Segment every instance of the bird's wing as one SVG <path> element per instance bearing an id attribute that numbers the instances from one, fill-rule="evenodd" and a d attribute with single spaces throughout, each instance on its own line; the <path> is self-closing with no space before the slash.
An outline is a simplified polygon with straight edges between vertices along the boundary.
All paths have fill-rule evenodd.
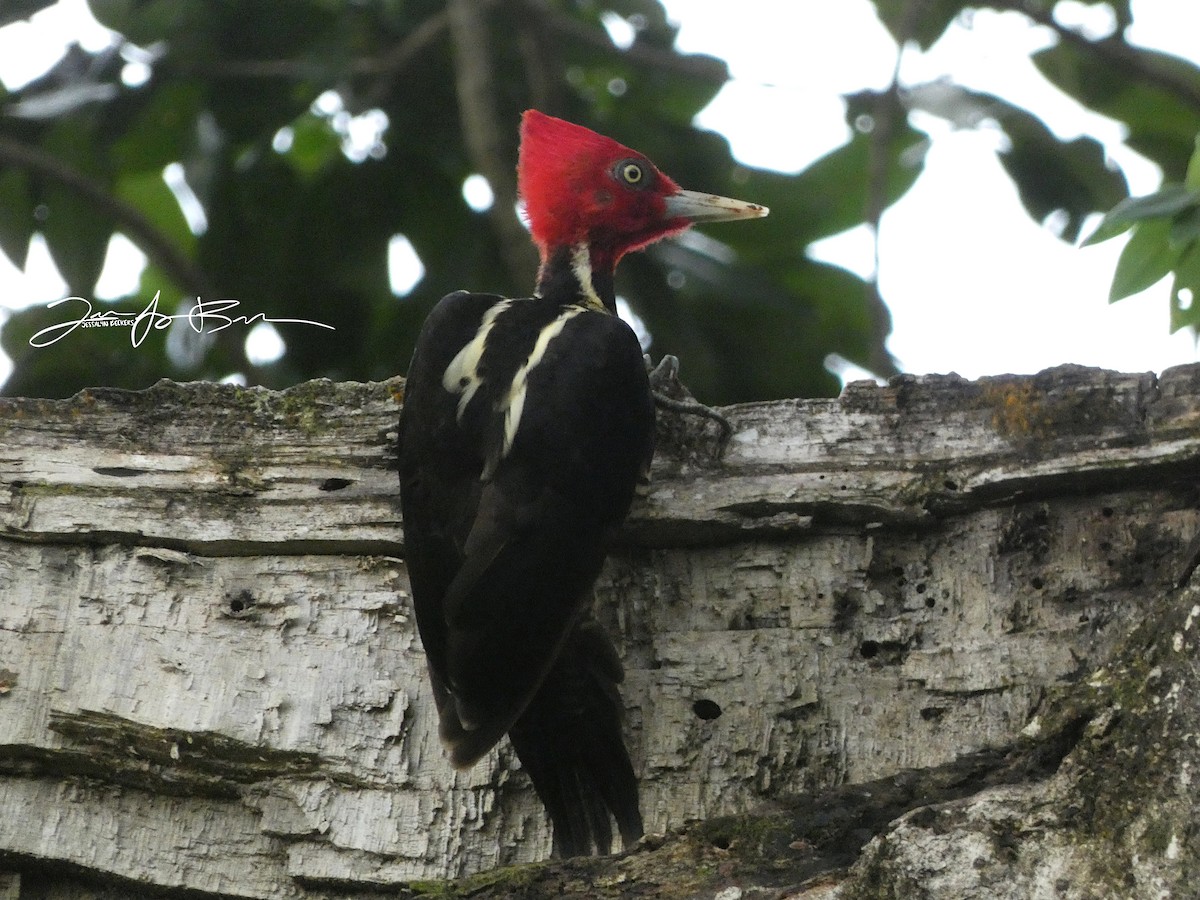
<path id="1" fill-rule="evenodd" d="M 454 705 L 442 710 L 442 737 L 456 766 L 469 766 L 501 738 L 524 709 L 553 664 L 571 628 L 590 598 L 589 591 L 603 561 L 599 535 L 580 530 L 570 505 L 546 490 L 530 501 L 530 479 L 508 467 L 482 489 L 476 521 L 467 539 L 463 561 L 442 600 L 442 615 L 446 624 L 445 677 Z M 535 508 L 534 518 L 523 515 Z"/>
<path id="2" fill-rule="evenodd" d="M 443 386 L 443 374 L 480 329 L 478 309 L 471 305 L 474 324 L 458 326 L 453 315 L 430 315 L 436 333 L 421 337 L 406 391 L 407 424 L 401 421 L 401 472 L 406 530 L 412 531 L 410 567 L 419 624 L 439 702 L 443 737 L 455 765 L 471 765 L 519 718 L 554 664 L 590 598 L 590 590 L 603 562 L 607 539 L 623 518 L 652 448 L 653 411 L 640 350 L 631 329 L 615 317 L 599 313 L 575 313 L 562 320 L 548 319 L 539 337 L 554 331 L 536 351 L 533 340 L 507 371 L 487 364 L 486 349 L 467 403 Z M 521 365 L 526 379 L 519 393 L 512 385 Z M 501 337 L 507 311 L 492 323 Z M 464 472 L 459 460 L 470 457 L 475 472 Z M 473 294 L 455 302 L 466 309 Z"/>
<path id="3" fill-rule="evenodd" d="M 504 301 L 500 296 L 460 292 L 443 297 L 425 319 L 406 378 L 398 431 L 398 455 L 405 556 L 417 620 L 439 713 L 451 699 L 446 681 L 446 624 L 442 611 L 443 598 L 462 563 L 462 548 L 478 507 L 481 485 L 479 478 L 483 463 L 478 451 L 479 436 L 463 429 L 458 419 L 458 397 L 443 388 L 443 375 L 458 352 L 474 338 L 486 313 Z"/>

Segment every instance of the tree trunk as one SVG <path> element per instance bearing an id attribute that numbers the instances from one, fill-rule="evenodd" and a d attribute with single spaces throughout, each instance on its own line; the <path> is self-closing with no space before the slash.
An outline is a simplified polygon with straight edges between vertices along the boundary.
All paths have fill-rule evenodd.
<path id="1" fill-rule="evenodd" d="M 549 828 L 507 743 L 461 774 L 443 758 L 407 590 L 392 443 L 402 384 L 305 384 L 284 392 L 168 381 L 140 393 L 95 388 L 66 401 L 0 400 L 0 897 L 368 897 L 383 888 L 490 896 L 1101 897 L 1195 896 L 1200 845 L 1200 717 L 1196 653 L 1200 590 L 1185 586 L 1200 551 L 1200 365 L 1152 376 L 1067 367 L 1024 378 L 899 377 L 887 387 L 852 384 L 839 399 L 752 404 L 727 409 L 735 434 L 719 460 L 716 425 L 673 413 L 660 414 L 660 451 L 650 492 L 639 501 L 597 589 L 597 614 L 622 645 L 628 730 L 650 837 L 622 856 L 491 871 L 548 856 Z"/>

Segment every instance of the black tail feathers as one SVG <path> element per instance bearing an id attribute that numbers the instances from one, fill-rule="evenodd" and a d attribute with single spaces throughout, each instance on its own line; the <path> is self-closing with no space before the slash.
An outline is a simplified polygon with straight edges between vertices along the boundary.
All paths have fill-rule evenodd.
<path id="1" fill-rule="evenodd" d="M 623 707 L 618 687 L 624 673 L 610 641 L 595 621 L 586 618 L 576 627 L 533 700 L 509 732 L 510 739 L 553 823 L 555 853 L 561 857 L 612 852 L 612 819 L 626 848 L 643 834 L 637 782 L 622 735 Z"/>

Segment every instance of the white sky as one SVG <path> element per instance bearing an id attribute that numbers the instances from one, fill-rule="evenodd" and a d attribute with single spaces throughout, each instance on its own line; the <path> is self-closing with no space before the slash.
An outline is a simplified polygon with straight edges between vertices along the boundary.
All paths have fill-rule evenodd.
<path id="1" fill-rule="evenodd" d="M 893 316 L 894 330 L 888 345 L 907 372 L 956 372 L 968 377 L 1007 372 L 1027 373 L 1068 361 L 1129 371 L 1156 370 L 1200 358 L 1189 332 L 1168 336 L 1167 283 L 1111 306 L 1105 300 L 1122 238 L 1083 251 L 1064 244 L 1028 219 L 993 152 L 996 134 L 954 130 L 926 116 L 919 121 L 935 138 L 923 173 L 913 190 L 884 215 L 880 253 L 880 284 Z M 796 172 L 848 138 L 839 94 L 887 86 L 895 64 L 895 48 L 866 0 L 739 0 L 733 13 L 728 0 L 663 0 L 670 16 L 682 25 L 678 46 L 685 51 L 713 53 L 729 62 L 734 79 L 700 116 L 700 124 L 728 135 L 736 156 L 745 163 Z M 946 76 L 971 88 L 996 93 L 1039 114 L 1062 138 L 1088 132 L 1106 141 L 1137 194 L 1153 191 L 1160 183 L 1157 168 L 1118 146 L 1119 124 L 1093 116 L 1041 79 L 1029 61 L 1029 51 L 1050 44 L 1050 34 L 1016 14 L 979 11 L 967 27 L 960 23 L 927 54 L 906 51 L 901 74 L 910 85 Z M 88 29 L 84 0 L 64 0 L 34 21 L 0 30 L 0 79 L 11 89 L 35 77 L 56 61 L 66 40 L 76 39 L 91 49 L 105 44 L 104 32 Z M 1195 0 L 1134 0 L 1133 41 L 1200 61 L 1200 3 Z M 18 307 L 62 298 L 65 288 L 42 246 L 35 245 L 26 274 L 16 272 L 0 254 L 0 306 Z M 864 228 L 821 242 L 813 254 L 866 275 L 872 267 L 872 246 Z M 100 297 L 120 295 L 134 281 L 130 261 L 139 255 L 126 244 L 115 245 L 97 293 Z M 1106 8 L 1072 4 L 1070 23 L 1103 30 Z M 0 379 L 10 370 L 0 358 Z"/>

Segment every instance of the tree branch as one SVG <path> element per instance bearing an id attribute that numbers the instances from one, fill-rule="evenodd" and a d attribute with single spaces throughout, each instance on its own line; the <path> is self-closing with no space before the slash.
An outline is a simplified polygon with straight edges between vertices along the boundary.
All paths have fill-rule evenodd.
<path id="1" fill-rule="evenodd" d="M 411 607 L 395 488 L 394 428 L 403 379 L 371 384 L 315 381 L 281 392 L 209 383 L 160 382 L 144 392 L 91 388 L 68 400 L 0 398 L 0 566 L 7 574 L 0 652 L 0 897 L 8 872 L 20 872 L 27 894 L 152 897 L 366 900 L 367 896 L 544 897 L 897 897 L 1026 899 L 1057 880 L 1068 897 L 1194 896 L 1200 792 L 1196 579 L 1179 592 L 1174 580 L 1200 521 L 1192 485 L 1200 460 L 1200 365 L 1149 375 L 1064 367 L 1028 377 L 910 376 L 887 387 L 849 385 L 839 399 L 745 404 L 726 410 L 738 435 L 718 468 L 695 465 L 696 437 L 662 418 L 651 491 L 639 499 L 598 586 L 596 610 L 620 642 L 630 723 L 651 835 L 626 855 L 494 870 L 542 857 L 552 842 L 532 789 L 504 745 L 465 781 L 441 759 Z M 121 853 L 97 856 L 96 832 L 124 834 Z"/>
<path id="2" fill-rule="evenodd" d="M 165 236 L 135 207 L 112 195 L 104 185 L 58 159 L 36 148 L 0 135 L 0 160 L 53 179 L 82 195 L 115 220 L 119 228 L 129 236 L 149 258 L 183 290 L 201 296 L 212 293 L 205 274 Z"/>
<path id="3" fill-rule="evenodd" d="M 356 72 L 382 75 L 363 99 L 367 108 L 379 105 L 390 93 L 400 73 L 421 53 L 447 32 L 450 21 L 449 13 L 444 10 L 426 18 L 382 57 L 355 63 L 354 68 Z"/>
<path id="4" fill-rule="evenodd" d="M 561 108 L 560 97 L 565 83 L 561 74 L 567 69 L 561 54 L 561 48 L 545 25 L 544 16 L 527 4 L 517 19 L 517 47 L 522 60 L 531 106 L 549 113 Z"/>
<path id="5" fill-rule="evenodd" d="M 476 0 L 450 0 L 447 8 L 454 47 L 454 59 L 460 120 L 464 141 L 473 165 L 490 183 L 496 199 L 489 213 L 494 228 L 500 239 L 505 263 L 514 282 L 531 281 L 536 265 L 529 237 L 513 212 L 517 191 L 515 172 L 510 161 L 510 146 L 503 136 L 511 132 L 500 124 L 492 88 L 496 84 L 485 11 Z"/>
<path id="6" fill-rule="evenodd" d="M 390 93 L 398 77 L 418 55 L 429 48 L 449 30 L 450 14 L 444 10 L 428 17 L 382 55 L 353 60 L 347 69 L 350 76 L 381 76 L 359 102 L 364 109 L 380 105 Z M 327 76 L 327 70 L 308 59 L 228 59 L 179 66 L 177 70 L 186 75 L 219 80 L 254 79 L 275 79 L 296 80 Z M 485 0 L 484 6 L 492 6 L 495 0 Z"/>
<path id="7" fill-rule="evenodd" d="M 328 71 L 323 67 L 305 58 L 255 59 L 225 58 L 177 65 L 175 70 L 182 74 L 222 80 L 241 79 L 295 79 L 309 77 Z M 391 74 L 405 67 L 417 55 L 439 38 L 449 25 L 449 14 L 443 11 L 430 16 L 386 52 L 378 56 L 353 60 L 348 67 L 349 74 L 358 75 Z"/>

